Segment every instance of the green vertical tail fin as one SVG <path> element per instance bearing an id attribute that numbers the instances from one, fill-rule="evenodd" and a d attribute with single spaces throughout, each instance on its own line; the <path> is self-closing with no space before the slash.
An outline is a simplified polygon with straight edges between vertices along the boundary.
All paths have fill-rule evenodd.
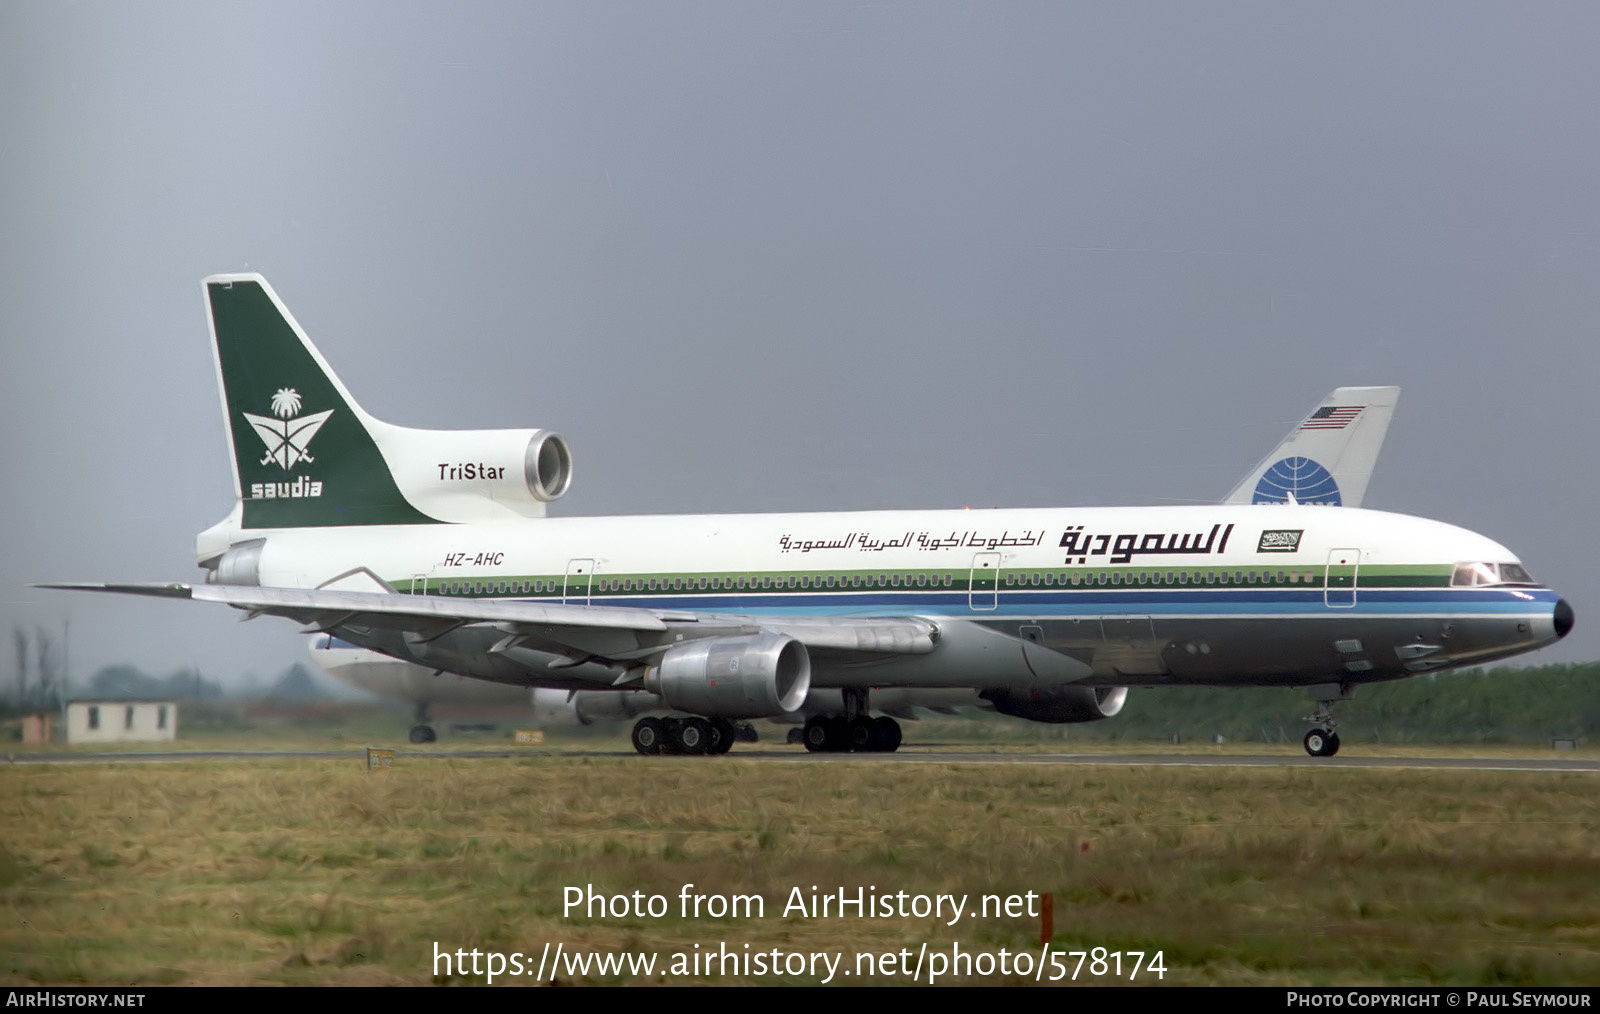
<path id="1" fill-rule="evenodd" d="M 214 275 L 203 281 L 209 309 L 211 334 L 243 528 L 264 528 L 432 523 L 436 520 L 420 512 L 403 496 L 371 430 L 377 423 L 359 407 L 260 274 Z"/>

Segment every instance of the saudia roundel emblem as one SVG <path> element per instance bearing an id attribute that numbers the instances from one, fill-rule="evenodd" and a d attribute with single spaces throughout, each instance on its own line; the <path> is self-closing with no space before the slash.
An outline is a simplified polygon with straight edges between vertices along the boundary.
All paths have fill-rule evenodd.
<path id="1" fill-rule="evenodd" d="M 309 443 L 333 412 L 329 410 L 292 418 L 301 406 L 301 396 L 294 388 L 281 388 L 273 396 L 270 409 L 278 419 L 243 412 L 245 418 L 265 444 L 266 454 L 258 463 L 262 465 L 276 463 L 287 471 L 302 461 L 309 463 L 315 461 L 308 452 Z"/>
<path id="2" fill-rule="evenodd" d="M 288 473 L 303 462 L 309 464 L 316 461 L 309 452 L 310 442 L 333 413 L 332 409 L 297 416 L 303 399 L 294 388 L 279 388 L 272 397 L 270 409 L 275 417 L 241 413 L 264 444 L 265 454 L 257 463 L 258 467 L 276 464 Z M 275 499 L 321 497 L 323 482 L 304 474 L 298 474 L 291 481 L 250 483 L 249 499 Z"/>
<path id="3" fill-rule="evenodd" d="M 1292 497 L 1295 502 L 1338 506 L 1342 504 L 1341 494 L 1333 477 L 1322 465 L 1307 457 L 1289 457 L 1277 461 L 1267 469 L 1258 483 L 1252 499 L 1252 503 L 1285 503 Z"/>

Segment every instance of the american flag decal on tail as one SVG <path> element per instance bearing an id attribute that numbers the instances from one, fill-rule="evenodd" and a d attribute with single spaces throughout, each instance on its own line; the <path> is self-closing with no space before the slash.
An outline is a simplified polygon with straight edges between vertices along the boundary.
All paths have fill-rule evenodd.
<path id="1" fill-rule="evenodd" d="M 1354 406 L 1344 407 L 1326 406 L 1318 409 L 1301 425 L 1300 430 L 1336 430 L 1344 428 L 1359 415 L 1365 406 Z"/>

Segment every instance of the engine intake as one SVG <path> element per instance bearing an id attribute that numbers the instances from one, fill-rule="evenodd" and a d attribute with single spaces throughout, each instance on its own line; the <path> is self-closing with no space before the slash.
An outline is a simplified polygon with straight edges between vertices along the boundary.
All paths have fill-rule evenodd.
<path id="1" fill-rule="evenodd" d="M 676 645 L 667 651 L 658 667 L 651 670 L 645 681 L 646 688 L 660 695 L 669 707 L 709 717 L 734 718 L 770 717 L 798 709 L 810 688 L 811 666 L 805 646 L 787 635 L 765 632 L 747 636 L 708 638 Z"/>
<path id="2" fill-rule="evenodd" d="M 572 458 L 570 450 L 564 439 L 555 432 L 539 430 L 530 439 L 524 455 L 524 473 L 527 486 L 534 498 L 541 502 L 554 501 L 566 493 L 572 479 Z"/>
<path id="3" fill-rule="evenodd" d="M 1095 721 L 1115 716 L 1124 706 L 1128 687 L 1092 687 L 1073 684 L 1033 689 L 1027 688 L 1001 688 L 983 691 L 979 696 L 991 702 L 999 713 L 1043 723 L 1062 724 Z"/>

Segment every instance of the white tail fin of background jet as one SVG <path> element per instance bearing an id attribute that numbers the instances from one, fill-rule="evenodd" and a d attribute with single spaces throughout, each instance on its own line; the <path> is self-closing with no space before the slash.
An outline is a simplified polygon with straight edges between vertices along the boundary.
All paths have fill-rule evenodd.
<path id="1" fill-rule="evenodd" d="M 1233 504 L 1294 502 L 1360 507 L 1401 389 L 1390 387 L 1349 387 L 1336 389 L 1233 489 L 1223 502 Z"/>

